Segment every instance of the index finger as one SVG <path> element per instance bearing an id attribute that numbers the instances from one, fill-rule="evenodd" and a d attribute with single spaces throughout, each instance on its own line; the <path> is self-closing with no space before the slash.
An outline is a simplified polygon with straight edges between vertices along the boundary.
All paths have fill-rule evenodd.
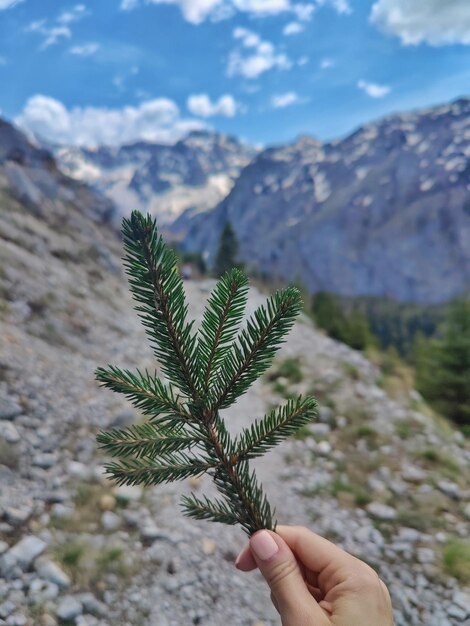
<path id="1" fill-rule="evenodd" d="M 301 526 L 283 526 L 281 525 L 276 527 L 276 532 L 282 537 L 303 564 L 314 573 L 319 574 L 328 568 L 333 571 L 349 570 L 355 566 L 357 559 L 326 539 Z"/>

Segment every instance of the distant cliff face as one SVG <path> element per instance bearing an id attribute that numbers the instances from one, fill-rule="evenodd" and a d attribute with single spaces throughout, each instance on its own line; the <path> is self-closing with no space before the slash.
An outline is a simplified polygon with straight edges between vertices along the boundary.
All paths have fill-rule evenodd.
<path id="1" fill-rule="evenodd" d="M 83 217 L 98 223 L 110 222 L 114 216 L 115 208 L 111 201 L 84 184 L 68 178 L 57 168 L 55 160 L 51 153 L 35 145 L 20 131 L 8 122 L 0 119 L 0 191 L 9 195 L 35 215 L 42 217 L 48 222 L 61 217 L 66 221 L 70 218 L 72 207 L 78 210 Z"/>
<path id="2" fill-rule="evenodd" d="M 231 221 L 240 244 L 240 258 L 258 269 L 287 280 L 301 280 L 310 291 L 326 290 L 345 295 L 380 295 L 407 301 L 430 302 L 444 301 L 470 289 L 470 100 L 464 99 L 448 105 L 413 113 L 394 116 L 363 127 L 345 139 L 323 144 L 310 138 L 302 138 L 292 145 L 263 151 L 243 170 L 232 191 L 214 210 L 203 216 L 183 216 L 174 224 L 177 230 L 183 222 L 186 231 L 185 244 L 188 249 L 203 251 L 209 258 L 213 257 L 224 222 Z"/>
<path id="3" fill-rule="evenodd" d="M 213 208 L 228 194 L 241 170 L 256 153 L 254 149 L 229 136 L 203 131 L 195 131 L 173 145 L 164 145 L 141 142 L 114 148 L 100 147 L 95 150 L 83 148 L 59 148 L 54 152 L 63 170 L 72 177 L 92 184 L 113 200 L 123 214 L 137 207 L 154 213 L 162 224 L 174 221 L 182 212 L 189 209 L 193 213 Z"/>

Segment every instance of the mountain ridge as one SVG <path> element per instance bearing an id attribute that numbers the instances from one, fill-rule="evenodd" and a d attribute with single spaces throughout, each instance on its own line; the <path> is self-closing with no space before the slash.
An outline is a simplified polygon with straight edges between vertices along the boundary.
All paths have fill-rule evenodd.
<path id="1" fill-rule="evenodd" d="M 470 99 L 460 99 L 447 105 L 388 117 L 361 127 L 345 138 L 327 143 L 303 136 L 291 145 L 264 149 L 242 171 L 229 195 L 216 207 L 202 216 L 181 216 L 172 227 L 175 232 L 185 229 L 183 243 L 186 250 L 201 251 L 209 263 L 213 260 L 222 228 L 227 219 L 231 222 L 240 244 L 240 260 L 248 262 L 253 269 L 287 281 L 301 281 L 309 292 L 324 290 L 344 295 L 371 295 L 389 297 L 402 301 L 441 302 L 468 292 L 470 283 Z"/>

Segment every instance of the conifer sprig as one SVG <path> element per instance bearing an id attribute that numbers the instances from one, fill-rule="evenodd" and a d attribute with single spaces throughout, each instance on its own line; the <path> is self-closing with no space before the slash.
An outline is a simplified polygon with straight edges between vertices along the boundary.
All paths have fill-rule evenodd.
<path id="1" fill-rule="evenodd" d="M 275 529 L 274 513 L 253 470 L 249 466 L 249 460 L 262 455 L 316 416 L 316 402 L 311 398 L 298 398 L 256 421 L 236 438 L 231 437 L 219 412 L 233 404 L 269 366 L 302 306 L 299 290 L 292 287 L 277 292 L 255 311 L 243 330 L 237 332 L 244 316 L 249 281 L 239 269 L 232 269 L 220 278 L 208 301 L 198 334 L 193 332 L 193 322 L 187 322 L 187 306 L 182 280 L 177 269 L 176 256 L 164 243 L 151 216 L 134 211 L 130 218 L 123 221 L 125 264 L 137 309 L 168 383 L 164 383 L 148 371 L 134 373 L 111 366 L 97 369 L 96 376 L 101 385 L 124 395 L 150 420 L 146 423 L 99 434 L 97 440 L 101 447 L 118 460 L 107 465 L 106 470 L 117 483 L 154 485 L 209 473 L 224 500 L 200 499 L 193 495 L 184 497 L 182 503 L 184 514 L 194 518 L 241 525 L 249 535 L 261 528 Z"/>

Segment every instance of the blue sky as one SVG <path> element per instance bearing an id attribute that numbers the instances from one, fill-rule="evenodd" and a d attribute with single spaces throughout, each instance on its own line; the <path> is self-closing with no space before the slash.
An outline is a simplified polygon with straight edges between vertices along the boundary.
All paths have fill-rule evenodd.
<path id="1" fill-rule="evenodd" d="M 266 145 L 289 141 L 304 133 L 327 139 L 343 136 L 358 125 L 393 112 L 444 102 L 470 93 L 470 1 L 464 0 L 225 0 L 88 0 L 77 2 L 0 0 L 0 108 L 2 115 L 52 141 L 73 144 L 118 143 L 143 139 L 172 142 L 193 128 L 208 127 L 237 135 L 249 142 Z"/>

